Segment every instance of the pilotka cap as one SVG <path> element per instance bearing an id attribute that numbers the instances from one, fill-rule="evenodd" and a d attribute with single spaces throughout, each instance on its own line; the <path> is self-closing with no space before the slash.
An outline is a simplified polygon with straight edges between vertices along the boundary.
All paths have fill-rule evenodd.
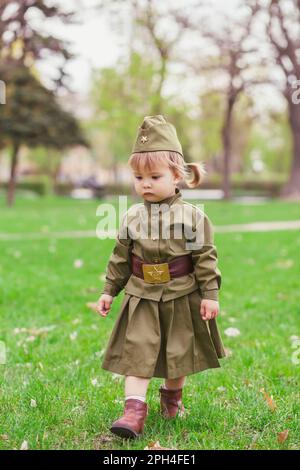
<path id="1" fill-rule="evenodd" d="M 156 115 L 154 116 L 146 116 L 143 121 L 142 125 L 139 127 L 135 143 L 132 152 L 133 153 L 166 150 L 177 152 L 183 156 L 182 147 L 179 141 L 176 130 L 173 124 L 170 123 L 165 120 L 164 116 L 160 115 Z"/>

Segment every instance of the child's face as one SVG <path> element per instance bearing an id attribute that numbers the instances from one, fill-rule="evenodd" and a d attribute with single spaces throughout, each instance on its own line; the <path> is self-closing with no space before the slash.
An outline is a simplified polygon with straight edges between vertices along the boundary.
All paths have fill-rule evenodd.
<path id="1" fill-rule="evenodd" d="M 146 200 L 153 202 L 157 202 L 171 196 L 175 193 L 175 188 L 181 178 L 172 171 L 167 164 L 163 164 L 155 167 L 150 171 L 138 172 L 134 171 L 134 183 L 137 194 L 141 196 Z"/>

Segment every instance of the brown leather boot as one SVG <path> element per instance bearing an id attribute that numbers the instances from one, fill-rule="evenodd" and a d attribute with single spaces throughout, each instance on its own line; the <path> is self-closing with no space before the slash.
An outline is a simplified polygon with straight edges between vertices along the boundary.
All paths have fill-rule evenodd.
<path id="1" fill-rule="evenodd" d="M 146 403 L 136 399 L 129 399 L 125 401 L 124 414 L 122 417 L 115 421 L 113 423 L 110 429 L 112 433 L 113 433 L 123 438 L 135 438 L 142 434 L 146 417 L 148 413 L 148 407 Z"/>
<path id="2" fill-rule="evenodd" d="M 160 392 L 160 402 L 161 414 L 166 418 L 174 418 L 177 416 L 181 417 L 184 413 L 185 409 L 182 400 L 182 389 L 166 389 L 161 386 L 159 390 Z"/>

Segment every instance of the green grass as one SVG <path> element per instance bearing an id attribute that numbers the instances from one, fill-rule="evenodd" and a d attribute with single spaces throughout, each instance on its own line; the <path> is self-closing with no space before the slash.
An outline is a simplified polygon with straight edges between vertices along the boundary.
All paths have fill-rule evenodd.
<path id="1" fill-rule="evenodd" d="M 118 202 L 118 198 L 108 198 L 102 201 L 89 200 L 77 202 L 69 198 L 62 198 L 58 201 L 56 197 L 49 197 L 41 198 L 37 197 L 31 200 L 17 198 L 14 208 L 7 208 L 4 203 L 4 199 L 0 199 L 0 209 L 1 213 L 0 222 L 0 232 L 6 232 L 15 233 L 24 232 L 26 233 L 31 232 L 46 233 L 50 231 L 75 230 L 94 230 L 99 219 L 96 216 L 96 209 L 100 203 Z M 269 202 L 253 204 L 245 204 L 236 202 L 214 201 L 204 201 L 204 209 L 212 219 L 214 224 L 219 225 L 223 225 L 241 223 L 247 223 L 259 221 L 275 221 L 300 220 L 300 204 L 296 202 L 287 202 L 275 200 L 269 200 Z M 201 204 L 202 201 L 192 200 L 191 203 Z M 132 203 L 132 199 L 128 198 L 128 208 Z M 141 202 L 140 198 L 135 202 Z"/>
<path id="2" fill-rule="evenodd" d="M 123 412 L 123 379 L 101 369 L 101 359 L 118 312 L 123 294 L 114 301 L 111 314 L 105 320 L 88 308 L 85 303 L 96 301 L 103 285 L 103 272 L 113 246 L 113 240 L 83 239 L 50 239 L 15 241 L 0 241 L 0 311 L 1 319 L 0 340 L 6 344 L 8 362 L 0 367 L 1 386 L 0 405 L 0 449 L 19 449 L 25 439 L 31 449 L 142 449 L 151 442 L 159 440 L 162 446 L 183 449 L 295 449 L 300 447 L 299 408 L 299 376 L 300 366 L 292 363 L 293 347 L 291 336 L 300 336 L 300 268 L 299 263 L 300 231 L 280 231 L 267 233 L 216 234 L 220 266 L 223 276 L 220 298 L 221 314 L 218 321 L 225 345 L 231 352 L 231 356 L 222 360 L 222 367 L 189 376 L 186 383 L 184 402 L 188 411 L 185 418 L 167 422 L 160 418 L 158 390 L 161 380 L 153 379 L 150 384 L 147 400 L 150 408 L 143 437 L 135 441 L 122 440 L 109 434 L 109 424 Z M 0 231 L 9 233 L 74 230 L 93 230 L 98 220 L 95 214 L 98 201 L 74 201 L 67 199 L 48 198 L 31 200 L 19 199 L 14 209 L 9 210 L 1 203 Z M 246 206 L 235 203 L 211 202 L 204 205 L 214 224 L 246 223 L 251 221 L 299 219 L 299 204 L 274 201 L 264 204 Z M 37 328 L 52 327 L 44 333 L 16 332 L 16 328 Z M 272 412 L 263 397 L 262 388 L 273 398 L 277 406 Z M 242 334 L 234 338 L 225 336 L 224 330 L 229 327 L 237 327 Z M 277 433 L 290 429 L 288 438 L 282 445 L 277 442 Z M 73 268 L 76 258 L 83 261 L 82 268 Z M 31 399 L 36 401 L 37 407 L 31 407 Z M 92 379 L 97 379 L 97 387 L 92 384 Z M 78 336 L 71 340 L 74 331 Z"/>

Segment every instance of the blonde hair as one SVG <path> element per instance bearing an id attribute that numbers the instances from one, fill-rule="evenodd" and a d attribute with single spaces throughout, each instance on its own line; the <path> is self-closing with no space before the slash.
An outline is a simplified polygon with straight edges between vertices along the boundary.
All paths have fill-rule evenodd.
<path id="1" fill-rule="evenodd" d="M 151 171 L 155 166 L 159 166 L 159 164 L 168 164 L 169 167 L 173 172 L 178 174 L 186 183 L 189 188 L 193 188 L 199 186 L 207 173 L 203 163 L 186 163 L 182 155 L 177 152 L 165 150 L 166 151 L 153 151 L 133 153 L 130 157 L 128 162 L 132 170 L 139 172 L 144 170 Z"/>

